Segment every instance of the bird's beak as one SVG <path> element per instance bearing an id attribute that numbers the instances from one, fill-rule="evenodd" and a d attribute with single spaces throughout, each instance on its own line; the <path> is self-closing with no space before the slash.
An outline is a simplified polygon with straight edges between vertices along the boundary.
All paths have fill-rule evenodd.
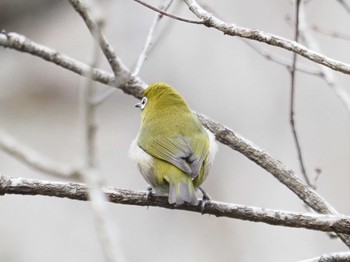
<path id="1" fill-rule="evenodd" d="M 141 100 L 139 103 L 135 104 L 136 109 L 137 108 L 141 108 Z"/>

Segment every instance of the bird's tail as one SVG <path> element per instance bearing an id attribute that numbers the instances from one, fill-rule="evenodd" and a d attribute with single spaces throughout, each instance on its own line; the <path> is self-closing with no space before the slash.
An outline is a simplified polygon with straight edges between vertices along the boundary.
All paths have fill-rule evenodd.
<path id="1" fill-rule="evenodd" d="M 195 191 L 192 181 L 191 177 L 187 177 L 179 179 L 175 179 L 175 177 L 169 179 L 167 179 L 169 184 L 169 196 L 168 200 L 170 204 L 182 205 L 186 202 L 194 205 L 198 205 L 199 203 L 198 199 L 196 198 Z"/>

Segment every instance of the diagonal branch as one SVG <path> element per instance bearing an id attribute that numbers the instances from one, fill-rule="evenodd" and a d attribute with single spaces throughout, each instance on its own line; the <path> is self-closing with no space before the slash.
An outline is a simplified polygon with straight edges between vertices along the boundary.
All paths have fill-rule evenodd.
<path id="1" fill-rule="evenodd" d="M 85 77 L 90 74 L 91 68 L 87 65 L 55 50 L 34 42 L 22 35 L 15 33 L 0 32 L 0 45 L 6 48 L 10 48 L 15 50 L 33 55 L 55 64 L 61 67 Z M 134 77 L 129 80 L 129 81 L 117 87 L 127 94 L 132 95 L 138 98 L 141 98 L 146 84 L 138 78 Z M 92 75 L 92 79 L 101 83 L 114 87 L 116 86 L 114 75 L 99 69 L 93 69 L 91 73 Z M 120 74 L 123 74 L 124 80 L 130 73 L 129 69 L 122 65 Z"/>
<path id="2" fill-rule="evenodd" d="M 62 164 L 58 164 L 55 162 L 40 154 L 31 148 L 28 147 L 19 142 L 9 135 L 1 131 L 0 132 L 0 149 L 6 153 L 36 170 L 56 177 L 67 178 L 79 178 L 81 175 L 80 168 L 79 168 Z"/>
<path id="3" fill-rule="evenodd" d="M 145 43 L 142 51 L 139 56 L 134 69 L 132 72 L 132 76 L 137 76 L 139 73 L 141 69 L 143 64 L 146 60 L 149 53 L 151 47 L 153 43 L 152 42 L 154 35 L 155 32 L 160 21 L 163 17 L 164 13 L 157 13 L 154 18 L 151 26 L 149 29 Z M 166 11 L 171 5 L 173 1 L 173 0 L 168 1 L 167 5 L 165 5 L 165 1 L 163 0 L 160 4 L 159 10 L 164 11 Z M 134 0 L 137 1 L 139 0 Z"/>
<path id="4" fill-rule="evenodd" d="M 341 4 L 346 11 L 350 14 L 350 5 L 345 1 L 347 0 L 336 0 L 340 3 L 338 4 Z"/>
<path id="5" fill-rule="evenodd" d="M 268 153 L 254 145 L 253 143 L 237 134 L 230 129 L 220 124 L 209 119 L 205 116 L 200 114 L 196 114 L 204 126 L 210 130 L 215 135 L 217 140 L 223 144 L 241 153 L 271 174 L 283 184 L 289 188 L 293 192 L 307 205 L 319 213 L 326 214 L 338 215 L 338 212 L 328 203 L 319 194 L 297 177 L 293 170 L 290 169 L 285 166 L 279 161 L 272 158 Z M 346 245 L 350 247 L 350 237 L 346 235 L 338 235 Z"/>
<path id="6" fill-rule="evenodd" d="M 73 7 L 79 14 L 83 19 L 89 30 L 92 35 L 99 44 L 102 51 L 111 67 L 117 81 L 120 77 L 120 84 L 128 80 L 129 76 L 126 72 L 128 71 L 126 67 L 122 62 L 117 56 L 115 51 L 110 44 L 107 39 L 102 33 L 98 26 L 94 20 L 89 8 L 83 1 L 79 0 L 69 0 L 69 1 Z"/>
<path id="7" fill-rule="evenodd" d="M 291 212 L 233 204 L 214 201 L 211 201 L 206 204 L 205 213 L 220 217 L 224 217 L 256 222 L 260 222 L 272 225 L 308 229 L 326 232 L 334 232 L 350 233 L 350 217 L 346 216 L 334 216 L 314 214 L 303 214 Z M 86 201 L 87 199 L 87 188 L 84 184 L 61 182 L 53 182 L 15 177 L 0 176 L 0 195 L 12 194 L 23 195 L 38 195 L 72 199 Z M 189 211 L 198 213 L 202 213 L 201 205 L 196 206 L 188 204 L 177 206 L 169 204 L 166 197 L 158 196 L 147 197 L 147 192 L 122 189 L 117 189 L 110 187 L 104 187 L 103 191 L 108 197 L 110 202 L 123 205 L 150 206 Z"/>
<path id="8" fill-rule="evenodd" d="M 237 36 L 265 43 L 274 46 L 279 47 L 298 54 L 316 63 L 321 64 L 334 70 L 341 72 L 345 74 L 350 74 L 350 65 L 340 61 L 333 59 L 309 49 L 302 45 L 294 41 L 281 37 L 270 34 L 259 30 L 241 27 L 236 25 L 232 23 L 228 23 L 218 18 L 212 14 L 208 12 L 203 8 L 194 0 L 183 0 L 188 6 L 191 11 L 199 18 L 203 20 L 205 26 L 214 28 L 222 32 L 226 35 Z"/>
<path id="9" fill-rule="evenodd" d="M 0 34 L 0 45 L 6 48 L 14 49 L 18 51 L 23 52 L 34 55 L 68 70 L 83 76 L 87 75 L 91 69 L 88 65 L 74 59 L 53 49 L 47 47 L 34 42 L 22 35 L 12 32 L 7 33 L 3 31 Z M 93 69 L 92 76 L 94 80 L 107 85 L 111 85 L 114 80 L 113 75 L 101 70 L 97 69 Z"/>

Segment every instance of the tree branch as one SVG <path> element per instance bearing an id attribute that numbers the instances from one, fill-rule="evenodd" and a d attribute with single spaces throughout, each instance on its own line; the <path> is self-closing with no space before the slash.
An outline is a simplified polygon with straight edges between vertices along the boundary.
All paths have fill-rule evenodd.
<path id="1" fill-rule="evenodd" d="M 126 82 L 129 78 L 129 71 L 123 63 L 117 56 L 115 51 L 110 44 L 99 28 L 99 26 L 94 19 L 88 7 L 83 1 L 79 0 L 69 0 L 69 1 L 73 7 L 79 14 L 81 16 L 89 30 L 91 34 L 98 43 L 102 51 L 111 67 L 115 77 L 117 81 L 118 79 L 122 83 Z"/>
<path id="2" fill-rule="evenodd" d="M 340 61 L 333 59 L 309 49 L 302 45 L 294 41 L 281 37 L 277 36 L 258 30 L 241 27 L 234 24 L 225 22 L 212 14 L 208 12 L 204 9 L 194 0 L 183 0 L 188 6 L 191 11 L 199 18 L 203 20 L 205 26 L 214 28 L 222 32 L 226 35 L 243 37 L 249 39 L 254 40 L 285 49 L 289 51 L 294 52 L 316 63 L 321 64 L 334 70 L 341 72 L 345 74 L 350 74 L 350 65 Z"/>
<path id="3" fill-rule="evenodd" d="M 245 39 L 242 39 L 243 42 L 257 53 L 266 59 L 282 66 L 284 66 L 290 73 L 292 66 L 290 60 L 282 57 L 277 56 L 273 54 L 268 53 L 254 45 L 249 41 Z M 294 69 L 297 71 L 307 74 L 322 77 L 322 71 L 314 67 L 309 66 L 301 64 L 297 64 L 299 65 Z"/>
<path id="4" fill-rule="evenodd" d="M 1 131 L 0 132 L 0 149 L 11 156 L 38 171 L 43 172 L 50 175 L 62 178 L 79 178 L 81 175 L 80 168 L 62 164 L 58 164 L 37 152 L 31 148 L 28 147 L 19 142 L 9 135 Z"/>
<path id="5" fill-rule="evenodd" d="M 339 85 L 333 71 L 328 68 L 320 66 L 320 69 L 322 73 L 322 77 L 327 84 L 335 93 L 345 107 L 348 113 L 350 113 L 350 96 L 347 90 L 343 86 Z M 305 12 L 305 8 L 301 5 L 300 14 L 300 35 L 303 40 L 308 47 L 316 51 L 322 51 L 318 43 L 311 34 L 309 24 Z"/>
<path id="6" fill-rule="evenodd" d="M 293 170 L 290 169 L 285 166 L 279 161 L 272 158 L 268 153 L 254 145 L 249 141 L 237 134 L 236 134 L 230 129 L 220 124 L 209 119 L 203 115 L 197 113 L 197 116 L 205 127 L 209 129 L 216 137 L 218 141 L 239 152 L 267 171 L 293 192 L 306 204 L 319 213 L 326 214 L 338 215 L 338 212 L 328 203 L 319 194 L 297 177 Z M 340 237 L 346 245 L 350 247 L 350 237 L 346 235 L 340 235 Z"/>
<path id="7" fill-rule="evenodd" d="M 131 74 L 132 77 L 137 77 L 141 69 L 149 54 L 151 48 L 153 44 L 153 37 L 157 27 L 160 21 L 163 17 L 163 14 L 159 13 L 156 13 L 151 26 L 148 33 L 143 49 L 139 56 L 135 66 Z M 97 106 L 101 105 L 108 97 L 115 92 L 115 89 L 108 89 L 95 96 L 94 100 L 93 98 L 93 104 Z M 173 0 L 168 1 L 167 5 L 165 5 L 166 0 L 162 0 L 159 9 L 162 10 L 166 11 L 171 5 L 173 1 Z"/>
<path id="8" fill-rule="evenodd" d="M 85 77 L 88 75 L 91 69 L 88 65 L 74 59 L 55 50 L 36 43 L 30 40 L 24 36 L 16 33 L 7 33 L 3 31 L 0 34 L 0 45 L 6 48 L 10 48 L 22 52 L 28 53 L 41 58 L 49 62 L 51 62 L 61 67 Z M 138 98 L 142 98 L 144 88 L 148 85 L 136 77 L 131 78 L 128 82 L 117 85 L 116 82 L 115 77 L 111 74 L 99 69 L 92 69 L 92 78 L 96 81 L 113 87 L 117 87 L 127 94 L 132 95 Z M 124 74 L 123 78 L 131 74 L 130 73 L 129 69 L 124 66 L 121 69 L 120 74 Z"/>
<path id="9" fill-rule="evenodd" d="M 47 61 L 55 64 L 68 70 L 83 76 L 87 75 L 89 70 L 91 70 L 89 66 L 68 56 L 61 53 L 53 49 L 47 47 L 43 45 L 38 44 L 30 40 L 24 36 L 13 32 L 8 33 L 3 31 L 0 34 L 0 45 L 6 48 L 10 48 L 22 52 L 28 53 L 41 58 Z M 114 80 L 113 75 L 101 70 L 97 69 L 93 69 L 93 79 L 103 84 L 110 85 Z"/>
<path id="10" fill-rule="evenodd" d="M 272 225 L 308 229 L 326 232 L 338 232 L 350 234 L 350 217 L 346 216 L 336 216 L 313 214 L 303 214 L 277 210 L 239 205 L 214 201 L 211 201 L 206 204 L 205 213 L 221 217 L 233 218 L 243 220 L 255 222 L 260 222 Z M 63 182 L 52 182 L 40 180 L 15 177 L 0 176 L 0 195 L 12 194 L 23 195 L 38 195 L 72 199 L 86 201 L 87 199 L 87 188 L 84 184 Z M 188 204 L 177 206 L 168 203 L 167 197 L 161 196 L 153 196 L 147 199 L 147 192 L 122 189 L 117 189 L 110 187 L 104 187 L 103 191 L 108 197 L 110 202 L 118 204 L 142 206 L 150 206 L 189 211 L 200 213 L 202 212 L 201 205 L 195 206 Z"/>
<path id="11" fill-rule="evenodd" d="M 349 262 L 350 260 L 350 252 L 339 252 L 337 253 L 333 253 L 322 255 L 322 256 L 304 260 L 298 262 Z"/>

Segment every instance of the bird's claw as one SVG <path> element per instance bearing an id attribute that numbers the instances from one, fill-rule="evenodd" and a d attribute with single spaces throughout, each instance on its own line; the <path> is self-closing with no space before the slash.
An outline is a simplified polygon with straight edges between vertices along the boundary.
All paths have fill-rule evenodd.
<path id="1" fill-rule="evenodd" d="M 147 187 L 147 191 L 146 196 L 147 200 L 151 198 L 153 195 L 153 190 L 151 186 L 149 184 Z"/>
<path id="2" fill-rule="evenodd" d="M 205 208 L 208 203 L 210 203 L 211 199 L 207 193 L 200 187 L 199 186 L 199 190 L 200 190 L 202 194 L 201 209 L 201 214 L 203 215 L 205 211 Z"/>

